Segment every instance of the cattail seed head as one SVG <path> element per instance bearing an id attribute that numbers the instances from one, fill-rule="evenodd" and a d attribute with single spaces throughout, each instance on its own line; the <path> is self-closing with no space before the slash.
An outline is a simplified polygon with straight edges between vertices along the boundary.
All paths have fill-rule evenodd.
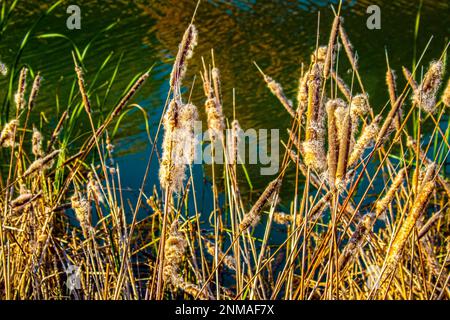
<path id="1" fill-rule="evenodd" d="M 42 76 L 41 78 L 40 74 L 37 74 L 35 78 L 34 79 L 30 95 L 28 105 L 29 112 L 31 112 L 33 109 L 35 105 L 37 96 L 41 85 Z"/>
<path id="2" fill-rule="evenodd" d="M 371 124 L 365 127 L 356 143 L 353 147 L 348 163 L 348 167 L 353 167 L 361 157 L 366 149 L 373 145 L 378 135 L 379 129 L 379 122 L 382 117 L 378 115 Z"/>
<path id="3" fill-rule="evenodd" d="M 192 57 L 194 48 L 197 44 L 198 37 L 198 33 L 194 24 L 190 24 L 185 31 L 181 42 L 179 45 L 178 52 L 173 67 L 170 78 L 170 85 L 174 92 L 178 92 L 179 88 L 181 87 L 181 83 L 185 75 L 187 68 L 187 61 Z"/>
<path id="4" fill-rule="evenodd" d="M 326 60 L 327 51 L 327 46 L 319 46 L 316 51 L 315 49 L 311 55 L 311 62 L 313 63 L 317 63 L 324 64 Z"/>
<path id="5" fill-rule="evenodd" d="M 71 197 L 71 205 L 76 217 L 79 222 L 84 234 L 84 235 L 86 239 L 90 226 L 91 228 L 91 220 L 90 207 L 89 203 L 86 198 L 77 193 Z"/>
<path id="6" fill-rule="evenodd" d="M 398 173 L 394 179 L 388 190 L 383 198 L 379 199 L 376 203 L 376 217 L 379 218 L 386 210 L 393 200 L 396 194 L 403 182 L 406 176 L 407 172 L 405 168 L 402 168 Z"/>
<path id="7" fill-rule="evenodd" d="M 336 185 L 341 188 L 344 182 L 345 184 L 348 167 L 348 159 L 350 151 L 350 147 L 352 130 L 352 126 L 351 115 L 347 112 L 338 128 L 340 134 L 339 139 L 340 143 L 339 144 L 339 155 L 337 168 L 336 173 Z"/>
<path id="8" fill-rule="evenodd" d="M 265 205 L 267 205 L 280 189 L 282 180 L 279 176 L 278 178 L 269 183 L 269 184 L 248 213 L 244 217 L 239 226 L 242 232 L 251 226 L 255 226 L 259 222 L 262 211 Z"/>
<path id="9" fill-rule="evenodd" d="M 15 134 L 16 129 L 20 121 L 16 120 L 12 120 L 4 126 L 3 130 L 1 131 L 0 138 L 0 147 L 4 147 L 5 148 L 9 147 L 13 148 L 15 144 L 14 142 Z"/>
<path id="10" fill-rule="evenodd" d="M 273 79 L 270 77 L 266 75 L 264 75 L 264 79 L 266 82 L 268 87 L 272 93 L 272 94 L 276 96 L 283 106 L 294 119 L 296 115 L 294 110 L 293 107 L 292 101 L 289 100 L 286 96 L 281 85 Z"/>
<path id="11" fill-rule="evenodd" d="M 206 100 L 205 106 L 207 117 L 208 127 L 211 141 L 221 140 L 223 137 L 223 131 L 225 127 L 224 120 L 224 116 L 222 111 L 222 107 L 218 100 L 214 98 L 210 98 Z"/>
<path id="12" fill-rule="evenodd" d="M 441 61 L 435 61 L 431 63 L 429 68 L 425 75 L 421 84 L 418 89 L 414 91 L 413 99 L 416 104 L 421 107 L 424 111 L 432 113 L 436 110 L 436 95 L 438 90 L 441 83 L 443 71 L 443 65 Z"/>
<path id="13" fill-rule="evenodd" d="M 175 220 L 170 227 L 170 230 L 164 248 L 164 260 L 163 275 L 164 281 L 171 283 L 175 282 L 178 277 L 179 271 L 180 266 L 185 255 L 186 241 L 182 233 L 178 229 L 178 222 L 179 221 Z"/>
<path id="14" fill-rule="evenodd" d="M 43 156 L 42 142 L 43 140 L 42 134 L 40 132 L 37 128 L 33 126 L 32 145 L 32 152 L 36 158 L 39 158 Z"/>
<path id="15" fill-rule="evenodd" d="M 77 65 L 76 64 L 75 69 L 75 70 L 78 80 L 79 89 L 82 97 L 82 102 L 84 107 L 87 114 L 91 114 L 91 107 L 87 92 L 85 88 L 85 84 L 83 70 Z"/>
<path id="16" fill-rule="evenodd" d="M 19 77 L 18 89 L 15 95 L 15 103 L 18 110 L 21 110 L 25 105 L 25 99 L 26 83 L 28 71 L 28 68 L 25 67 L 21 69 Z"/>
<path id="17" fill-rule="evenodd" d="M 336 41 L 340 23 L 341 22 L 341 18 L 339 16 L 335 16 L 332 26 L 326 53 L 324 69 L 324 78 L 328 78 L 330 70 L 331 69 L 332 69 L 334 57 L 334 48 Z"/>
<path id="18" fill-rule="evenodd" d="M 51 168 L 53 165 L 54 159 L 59 155 L 60 151 L 61 150 L 55 150 L 49 154 L 44 157 L 38 159 L 33 162 L 24 173 L 23 176 L 27 176 L 33 174 L 33 173 L 42 171 Z"/>
<path id="19" fill-rule="evenodd" d="M 328 180 L 331 187 L 334 187 L 335 183 L 335 179 L 338 160 L 339 154 L 339 141 L 338 132 L 335 113 L 337 107 L 339 106 L 340 102 L 335 100 L 329 100 L 326 104 L 327 117 L 328 125 L 328 152 L 327 156 L 328 168 Z"/>
<path id="20" fill-rule="evenodd" d="M 401 259 L 405 245 L 416 223 L 425 210 L 431 195 L 435 187 L 434 181 L 430 181 L 424 186 L 415 201 L 408 215 L 398 231 L 387 254 L 384 264 L 385 264 L 385 268 L 380 280 L 380 284 L 384 283 L 396 269 L 397 264 Z"/>
<path id="21" fill-rule="evenodd" d="M 319 172 L 326 170 L 327 162 L 325 152 L 325 144 L 324 146 L 325 134 L 324 123 L 325 117 L 321 99 L 322 73 L 321 67 L 317 64 L 315 64 L 310 72 L 308 82 L 308 106 L 307 113 L 306 136 L 303 146 L 305 154 L 305 164 L 308 166 L 313 168 Z"/>

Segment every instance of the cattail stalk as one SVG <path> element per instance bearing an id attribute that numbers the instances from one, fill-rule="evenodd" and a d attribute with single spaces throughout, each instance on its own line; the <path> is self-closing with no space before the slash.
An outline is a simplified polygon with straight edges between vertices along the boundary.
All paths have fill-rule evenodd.
<path id="1" fill-rule="evenodd" d="M 333 71 L 331 71 L 331 74 L 333 78 L 336 82 L 338 86 L 338 87 L 341 92 L 350 103 L 351 99 L 352 101 L 351 92 L 349 88 L 342 78 Z"/>

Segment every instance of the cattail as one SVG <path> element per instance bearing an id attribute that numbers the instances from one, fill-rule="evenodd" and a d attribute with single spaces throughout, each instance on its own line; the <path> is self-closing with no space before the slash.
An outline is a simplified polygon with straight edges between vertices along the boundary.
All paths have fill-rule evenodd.
<path id="1" fill-rule="evenodd" d="M 71 197 L 71 206 L 75 213 L 75 215 L 80 224 L 81 228 L 82 228 L 84 237 L 87 238 L 88 233 L 91 226 L 91 219 L 90 208 L 91 210 L 89 203 L 86 198 L 85 198 L 77 193 Z"/>
<path id="2" fill-rule="evenodd" d="M 13 200 L 12 200 L 10 204 L 12 209 L 23 206 L 31 202 L 31 201 L 35 196 L 34 194 L 30 193 L 25 193 L 18 196 L 18 197 Z"/>
<path id="3" fill-rule="evenodd" d="M 328 152 L 327 156 L 328 168 L 328 177 L 330 186 L 334 187 L 335 183 L 335 179 L 338 159 L 339 153 L 339 141 L 336 123 L 335 111 L 339 103 L 338 101 L 334 100 L 329 100 L 326 105 L 327 116 L 328 128 Z"/>
<path id="4" fill-rule="evenodd" d="M 241 134 L 242 130 L 237 119 L 236 119 L 232 121 L 231 126 L 231 134 L 229 137 L 229 143 L 228 145 L 230 146 L 228 150 L 229 159 L 228 160 L 230 164 L 234 164 L 238 162 L 239 158 L 239 146 L 241 138 Z"/>
<path id="5" fill-rule="evenodd" d="M 350 259 L 354 258 L 357 254 L 358 249 L 363 246 L 366 238 L 369 233 L 372 229 L 373 224 L 375 220 L 375 213 L 368 213 L 361 219 L 352 235 L 347 244 L 344 248 L 338 260 L 339 270 L 342 270 Z"/>
<path id="6" fill-rule="evenodd" d="M 335 16 L 332 26 L 331 30 L 325 59 L 324 72 L 324 78 L 328 78 L 330 70 L 331 69 L 332 69 L 334 57 L 334 48 L 336 41 L 340 23 L 341 22 L 341 18 L 339 16 Z"/>
<path id="7" fill-rule="evenodd" d="M 443 71 L 443 65 L 441 61 L 436 61 L 431 63 L 429 68 L 425 75 L 421 84 L 418 89 L 414 91 L 413 99 L 416 104 L 422 108 L 426 112 L 434 113 L 436 106 L 436 94 L 438 90 L 441 83 Z"/>
<path id="8" fill-rule="evenodd" d="M 297 99 L 298 107 L 297 112 L 303 114 L 304 110 L 306 110 L 308 102 L 308 72 L 304 73 L 299 79 L 299 81 L 297 93 Z"/>
<path id="9" fill-rule="evenodd" d="M 118 104 L 114 109 L 113 114 L 112 112 L 112 117 L 116 117 L 122 110 L 123 108 L 143 85 L 148 78 L 150 73 L 146 72 L 138 78 L 131 88 L 129 90 L 122 98 Z"/>
<path id="10" fill-rule="evenodd" d="M 163 274 L 163 278 L 165 282 L 170 283 L 176 286 L 179 285 L 179 282 L 183 282 L 181 278 L 179 278 L 179 271 L 182 261 L 185 256 L 186 252 L 186 241 L 182 233 L 178 229 L 178 221 L 174 220 L 170 228 L 169 234 L 164 247 L 164 259 Z"/>
<path id="11" fill-rule="evenodd" d="M 395 104 L 391 109 L 388 114 L 378 134 L 377 140 L 376 143 L 377 146 L 381 145 L 389 136 L 392 131 L 393 128 L 392 123 L 394 120 L 396 115 L 402 106 L 405 99 L 405 96 L 400 95 L 397 100 Z"/>
<path id="12" fill-rule="evenodd" d="M 348 165 L 349 168 L 353 167 L 361 157 L 365 150 L 371 146 L 375 141 L 377 137 L 379 130 L 379 122 L 382 117 L 378 115 L 371 124 L 365 127 L 356 143 L 353 148 L 349 158 Z"/>
<path id="13" fill-rule="evenodd" d="M 341 78 L 333 71 L 331 71 L 331 74 L 333 78 L 336 82 L 338 86 L 338 87 L 341 92 L 350 103 L 351 99 L 352 101 L 351 92 L 349 88 L 342 78 Z"/>
<path id="14" fill-rule="evenodd" d="M 317 63 L 321 64 L 322 67 L 326 60 L 327 50 L 327 46 L 319 46 L 316 51 L 315 49 L 311 55 L 311 63 Z"/>
<path id="15" fill-rule="evenodd" d="M 425 167 L 425 171 L 420 183 L 420 188 L 422 188 L 428 182 L 433 180 L 436 174 L 437 167 L 436 164 L 437 163 L 431 162 Z"/>
<path id="16" fill-rule="evenodd" d="M 15 143 L 14 144 L 15 132 L 17 127 L 19 123 L 19 121 L 17 120 L 13 120 L 11 121 L 5 125 L 0 135 L 0 147 L 4 147 L 5 148 L 9 147 L 13 148 Z"/>
<path id="17" fill-rule="evenodd" d="M 192 57 L 194 48 L 197 44 L 198 33 L 195 25 L 191 24 L 186 29 L 181 42 L 179 45 L 178 52 L 173 67 L 170 78 L 170 85 L 174 92 L 178 92 L 179 88 L 181 87 L 181 83 L 185 75 L 187 67 L 187 61 Z"/>
<path id="18" fill-rule="evenodd" d="M 385 267 L 380 280 L 380 284 L 383 284 L 395 270 L 398 262 L 400 261 L 404 247 L 417 221 L 426 209 L 430 197 L 433 191 L 435 186 L 433 181 L 430 181 L 424 186 L 415 201 L 411 210 L 405 220 L 402 224 L 391 245 L 384 263 Z"/>
<path id="19" fill-rule="evenodd" d="M 186 241 L 182 233 L 178 229 L 178 221 L 174 220 L 171 226 L 164 248 L 164 257 L 163 278 L 165 282 L 170 284 L 174 287 L 182 290 L 193 297 L 198 297 L 203 300 L 209 299 L 210 298 L 207 293 L 203 292 L 200 287 L 184 280 L 179 274 L 182 261 L 186 254 Z"/>
<path id="20" fill-rule="evenodd" d="M 396 94 L 396 76 L 393 69 L 388 68 L 387 72 L 386 73 L 386 82 L 388 89 L 391 106 L 395 106 L 394 105 L 397 99 Z"/>
<path id="21" fill-rule="evenodd" d="M 312 69 L 311 73 L 309 74 L 308 87 L 308 106 L 307 113 L 306 138 L 303 146 L 305 154 L 305 163 L 308 167 L 312 167 L 319 172 L 323 172 L 326 168 L 326 159 L 324 141 L 325 130 L 324 129 L 324 112 L 321 99 L 322 73 L 321 69 L 318 64 L 315 64 Z"/>
<path id="22" fill-rule="evenodd" d="M 419 151 L 420 158 L 426 163 L 428 164 L 432 162 L 427 156 L 426 158 L 426 156 L 421 148 L 417 149 L 417 143 L 416 141 L 411 138 L 413 137 L 408 136 L 407 145 L 409 147 Z M 450 197 L 450 184 L 441 175 L 437 174 L 436 176 L 439 183 L 443 188 L 446 192 L 449 197 Z"/>
<path id="23" fill-rule="evenodd" d="M 83 72 L 81 68 L 77 65 L 76 64 L 75 69 L 75 70 L 78 80 L 79 89 L 82 97 L 82 102 L 84 107 L 87 114 L 91 114 L 91 107 L 87 92 L 85 88 L 85 84 Z"/>
<path id="24" fill-rule="evenodd" d="M 169 104 L 163 119 L 163 125 L 165 131 L 163 141 L 163 151 L 159 173 L 161 187 L 166 189 L 173 188 L 177 191 L 181 186 L 182 182 L 184 179 L 184 169 L 180 165 L 180 161 L 176 158 L 178 146 L 177 135 L 177 129 L 179 126 L 179 110 L 180 106 L 178 102 L 173 99 Z"/>
<path id="25" fill-rule="evenodd" d="M 224 121 L 224 117 L 221 104 L 214 98 L 210 98 L 206 100 L 205 106 L 207 117 L 208 127 L 211 141 L 221 140 L 223 137 L 223 131 L 225 127 Z"/>
<path id="26" fill-rule="evenodd" d="M 404 76 L 408 83 L 411 87 L 414 92 L 416 92 L 418 89 L 418 85 L 414 78 L 413 77 L 411 73 L 406 67 L 402 66 L 402 71 Z"/>
<path id="27" fill-rule="evenodd" d="M 23 175 L 24 177 L 32 174 L 38 171 L 42 171 L 51 168 L 53 165 L 54 160 L 58 155 L 60 152 L 60 150 L 56 150 L 44 157 L 38 159 L 33 162 L 24 173 Z"/>
<path id="28" fill-rule="evenodd" d="M 305 177 L 307 177 L 308 173 L 308 169 L 304 163 L 302 161 L 292 149 L 289 149 L 288 152 L 289 155 L 294 164 L 298 164 L 298 166 L 300 170 Z M 318 189 L 322 186 L 321 182 L 313 172 L 310 172 L 310 181 L 313 186 L 317 189 Z"/>
<path id="29" fill-rule="evenodd" d="M 352 126 L 351 115 L 348 113 L 346 113 L 342 122 L 339 126 L 340 127 L 339 132 L 339 155 L 337 167 L 336 172 L 336 185 L 341 186 L 342 183 L 345 183 L 347 173 L 348 165 L 347 167 L 350 149 Z M 339 120 L 338 116 L 335 117 Z"/>
<path id="30" fill-rule="evenodd" d="M 30 113 L 32 111 L 35 105 L 37 96 L 40 88 L 42 78 L 39 73 L 38 73 L 34 79 L 30 95 L 28 103 L 28 108 Z"/>
<path id="31" fill-rule="evenodd" d="M 396 194 L 403 182 L 405 178 L 407 172 L 405 168 L 402 168 L 398 173 L 394 179 L 388 190 L 383 198 L 379 199 L 376 203 L 376 218 L 379 218 L 386 210 L 393 200 Z"/>
<path id="32" fill-rule="evenodd" d="M 65 111 L 62 115 L 60 119 L 51 136 L 51 138 L 49 142 L 48 143 L 47 149 L 47 153 L 50 152 L 51 149 L 53 145 L 60 133 L 62 129 L 64 122 L 68 116 L 68 111 Z"/>
<path id="33" fill-rule="evenodd" d="M 353 52 L 353 47 L 345 30 L 343 26 L 343 19 L 342 19 L 340 24 L 339 25 L 339 34 L 346 53 L 349 60 L 353 69 L 356 70 L 358 69 L 357 62 L 357 61 Z"/>
<path id="34" fill-rule="evenodd" d="M 366 94 L 359 94 L 355 96 L 354 96 L 351 101 L 351 113 L 354 118 L 358 117 L 362 117 L 369 113 L 371 110 L 368 102 L 368 98 Z"/>
<path id="35" fill-rule="evenodd" d="M 198 119 L 198 114 L 197 107 L 192 104 L 184 104 L 180 109 L 179 116 L 180 134 L 182 139 L 182 143 L 184 146 L 182 149 L 184 161 L 185 165 L 191 163 L 194 161 L 195 151 L 195 147 L 197 143 L 194 130 L 195 123 Z"/>
<path id="36" fill-rule="evenodd" d="M 105 201 L 100 185 L 96 179 L 95 178 L 93 173 L 89 171 L 88 178 L 87 190 L 88 192 L 88 198 L 89 200 L 93 199 L 97 202 L 100 203 L 104 203 Z"/>
<path id="37" fill-rule="evenodd" d="M 219 250 L 218 251 L 218 261 L 222 261 L 225 266 L 231 270 L 236 270 L 236 263 L 234 258 L 228 255 L 224 255 L 224 253 Z M 205 240 L 207 252 L 213 257 L 214 257 L 216 256 L 215 251 L 215 246 L 211 241 Z"/>
<path id="38" fill-rule="evenodd" d="M 310 210 L 308 214 L 309 219 L 313 220 L 313 221 L 319 218 L 327 207 L 328 207 L 330 201 L 334 193 L 330 191 L 317 202 Z"/>
<path id="39" fill-rule="evenodd" d="M 449 81 L 447 83 L 446 89 L 444 91 L 442 95 L 442 100 L 445 106 L 450 107 L 450 78 Z"/>
<path id="40" fill-rule="evenodd" d="M 396 87 L 396 76 L 393 69 L 388 68 L 387 72 L 386 73 L 386 82 L 388 89 L 391 106 L 392 107 L 394 107 L 397 100 Z M 402 117 L 402 109 L 400 108 L 397 113 L 394 122 L 395 127 L 398 131 L 400 129 Z"/>
<path id="41" fill-rule="evenodd" d="M 279 177 L 269 183 L 269 184 L 256 202 L 248 213 L 244 217 L 240 224 L 241 232 L 247 229 L 251 226 L 255 226 L 259 222 L 262 210 L 271 200 L 276 194 L 281 186 L 282 179 Z"/>
<path id="42" fill-rule="evenodd" d="M 264 74 L 263 74 L 268 88 L 269 88 L 273 95 L 275 95 L 283 106 L 294 119 L 296 115 L 296 114 L 293 108 L 292 103 L 285 95 L 283 89 L 280 84 L 270 77 Z"/>
<path id="43" fill-rule="evenodd" d="M 15 103 L 18 110 L 21 110 L 25 105 L 25 97 L 24 97 L 26 89 L 26 83 L 28 71 L 28 68 L 24 67 L 23 67 L 20 72 L 19 78 L 18 89 L 15 95 Z"/>
<path id="44" fill-rule="evenodd" d="M 43 156 L 42 142 L 43 138 L 42 135 L 37 128 L 33 126 L 32 145 L 32 152 L 36 158 L 39 158 Z"/>
<path id="45" fill-rule="evenodd" d="M 159 174 L 161 186 L 174 192 L 178 192 L 182 187 L 185 177 L 186 164 L 191 163 L 194 157 L 195 143 L 194 128 L 194 124 L 197 119 L 197 109 L 193 104 L 183 105 L 175 100 L 171 100 L 163 120 L 165 132 L 163 143 L 163 152 Z"/>

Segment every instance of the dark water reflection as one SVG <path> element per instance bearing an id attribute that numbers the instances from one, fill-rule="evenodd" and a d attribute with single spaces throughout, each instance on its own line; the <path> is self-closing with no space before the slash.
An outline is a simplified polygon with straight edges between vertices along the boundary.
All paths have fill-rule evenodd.
<path id="1" fill-rule="evenodd" d="M 189 68 L 186 84 L 190 84 L 201 69 L 201 57 L 210 58 L 210 49 L 214 49 L 216 64 L 221 68 L 225 114 L 232 117 L 232 88 L 236 89 L 236 114 L 243 128 L 281 128 L 282 139 L 287 138 L 284 129 L 290 124 L 290 117 L 268 91 L 252 62 L 256 61 L 270 75 L 282 84 L 288 96 L 294 100 L 301 63 L 308 63 L 310 54 L 316 44 L 317 12 L 321 12 L 320 27 L 320 44 L 326 43 L 333 16 L 329 4 L 337 5 L 338 1 L 295 1 L 291 0 L 237 1 L 202 1 L 195 20 L 199 30 L 199 44 Z M 177 0 L 153 1 L 105 1 L 85 0 L 79 3 L 82 11 L 82 30 L 70 31 L 65 28 L 66 11 L 63 5 L 44 20 L 34 34 L 61 33 L 70 37 L 78 46 L 83 47 L 103 28 L 118 20 L 118 25 L 97 39 L 89 50 L 85 62 L 88 82 L 106 57 L 113 51 L 113 56 L 99 77 L 98 85 L 103 84 L 112 74 L 121 54 L 123 54 L 117 79 L 112 88 L 113 93 L 103 108 L 110 108 L 134 76 L 155 64 L 151 79 L 135 100 L 146 110 L 150 118 L 151 134 L 155 133 L 167 92 L 167 82 L 172 60 L 185 28 L 190 20 L 197 1 Z M 391 67 L 398 70 L 404 65 L 411 66 L 414 56 L 414 28 L 419 1 L 371 1 L 344 1 L 343 12 L 346 28 L 360 57 L 360 72 L 373 107 L 380 110 L 388 99 L 384 83 L 385 65 L 385 47 L 389 53 Z M 42 123 L 41 113 L 54 124 L 66 106 L 74 74 L 68 41 L 61 39 L 41 39 L 33 38 L 25 50 L 21 61 L 40 71 L 45 80 L 33 121 L 37 124 Z M 115 139 L 117 154 L 122 164 L 123 184 L 136 189 L 141 182 L 150 148 L 145 132 L 144 118 L 140 112 L 133 111 L 124 119 Z M 423 1 L 417 49 L 421 52 L 432 35 L 433 41 L 423 61 L 438 58 L 448 40 L 449 30 L 449 2 L 445 1 Z M 48 1 L 20 1 L 12 18 L 11 25 L 0 43 L 0 59 L 6 63 L 12 62 L 20 42 L 30 25 L 48 5 Z M 380 5 L 382 17 L 382 29 L 373 31 L 366 28 L 366 8 L 372 4 Z M 264 186 L 268 179 L 259 175 L 258 166 L 250 166 L 249 171 L 256 189 Z M 193 92 L 193 101 L 199 106 L 204 103 L 200 84 L 198 80 Z M 152 168 L 148 189 L 156 182 L 156 163 Z M 88 129 L 80 121 L 78 133 Z M 99 105 L 93 106 L 100 118 L 102 113 Z M 98 95 L 102 97 L 105 89 L 99 89 Z M 3 102 L 4 91 L 0 91 L 0 98 Z M 56 103 L 56 94 L 59 100 L 59 109 Z M 403 80 L 399 79 L 399 85 L 404 85 Z M 201 171 L 197 180 L 202 181 Z M 287 184 L 288 190 L 294 186 Z"/>

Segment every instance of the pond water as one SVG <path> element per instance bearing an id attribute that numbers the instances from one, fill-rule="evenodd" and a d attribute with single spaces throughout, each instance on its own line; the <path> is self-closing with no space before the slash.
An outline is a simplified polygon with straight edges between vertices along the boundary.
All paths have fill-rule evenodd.
<path id="1" fill-rule="evenodd" d="M 167 94 L 169 73 L 179 42 L 195 8 L 196 1 L 180 0 L 150 1 L 107 1 L 85 0 L 79 4 L 82 13 L 81 30 L 68 30 L 66 26 L 66 5 L 61 5 L 40 22 L 24 50 L 20 62 L 41 73 L 44 79 L 40 96 L 32 121 L 45 132 L 49 133 L 66 107 L 74 75 L 70 41 L 60 38 L 38 38 L 41 33 L 57 33 L 67 35 L 78 47 L 83 48 L 94 38 L 84 60 L 87 82 L 92 81 L 95 73 L 108 55 L 113 54 L 97 81 L 99 96 L 104 94 L 106 80 L 110 78 L 120 60 L 117 77 L 112 87 L 111 95 L 103 107 L 93 98 L 93 107 L 96 117 L 101 117 L 103 110 L 112 107 L 135 75 L 154 65 L 149 81 L 134 99 L 148 113 L 151 136 L 155 134 Z M 197 74 L 197 80 L 192 93 L 192 101 L 199 106 L 203 105 L 204 99 L 198 75 L 201 69 L 201 56 L 209 61 L 213 48 L 216 64 L 221 69 L 225 115 L 232 118 L 232 89 L 236 94 L 236 116 L 244 129 L 253 128 L 280 129 L 281 139 L 286 140 L 285 128 L 290 126 L 290 117 L 268 90 L 253 63 L 254 60 L 271 76 L 282 84 L 288 97 L 294 100 L 302 61 L 308 64 L 311 51 L 316 47 L 317 14 L 320 10 L 320 44 L 326 44 L 333 16 L 330 4 L 337 8 L 338 1 L 251 0 L 241 1 L 203 0 L 197 13 L 196 22 L 199 32 L 199 43 L 189 67 L 185 84 L 190 85 Z M 424 58 L 425 62 L 438 58 L 449 39 L 449 1 L 422 1 L 418 39 L 414 41 L 414 30 L 420 1 L 403 0 L 391 1 L 368 1 L 344 1 L 342 13 L 347 31 L 359 56 L 360 73 L 372 105 L 377 110 L 381 110 L 388 98 L 384 80 L 386 67 L 385 48 L 389 53 L 391 68 L 400 71 L 402 64 L 411 68 L 414 58 L 418 57 L 432 35 L 433 39 Z M 144 174 L 151 146 L 147 138 L 145 120 L 141 112 L 135 110 L 125 116 L 113 141 L 116 147 L 116 158 L 121 166 L 122 184 L 130 195 L 137 194 Z M 9 65 L 13 62 L 21 41 L 32 24 L 52 2 L 51 1 L 19 1 L 7 30 L 0 40 L 0 60 Z M 381 30 L 370 30 L 366 27 L 367 7 L 376 3 L 381 9 Z M 263 189 L 271 177 L 261 176 L 257 164 L 248 168 L 254 189 Z M 148 192 L 157 181 L 157 165 L 153 162 L 146 186 Z M 203 187 L 208 173 L 196 168 L 195 172 L 198 189 Z M 80 122 L 74 137 L 89 129 L 88 124 Z M 294 183 L 287 179 L 285 189 L 292 190 Z M 208 187 L 199 190 L 206 200 Z M 111 29 L 103 33 L 98 32 L 116 22 Z M 243 175 L 241 179 L 244 188 L 248 185 Z M 3 103 L 5 91 L 1 89 L 0 98 Z M 0 88 L 4 88 L 5 79 L 0 79 Z M 405 83 L 399 75 L 399 86 Z"/>

